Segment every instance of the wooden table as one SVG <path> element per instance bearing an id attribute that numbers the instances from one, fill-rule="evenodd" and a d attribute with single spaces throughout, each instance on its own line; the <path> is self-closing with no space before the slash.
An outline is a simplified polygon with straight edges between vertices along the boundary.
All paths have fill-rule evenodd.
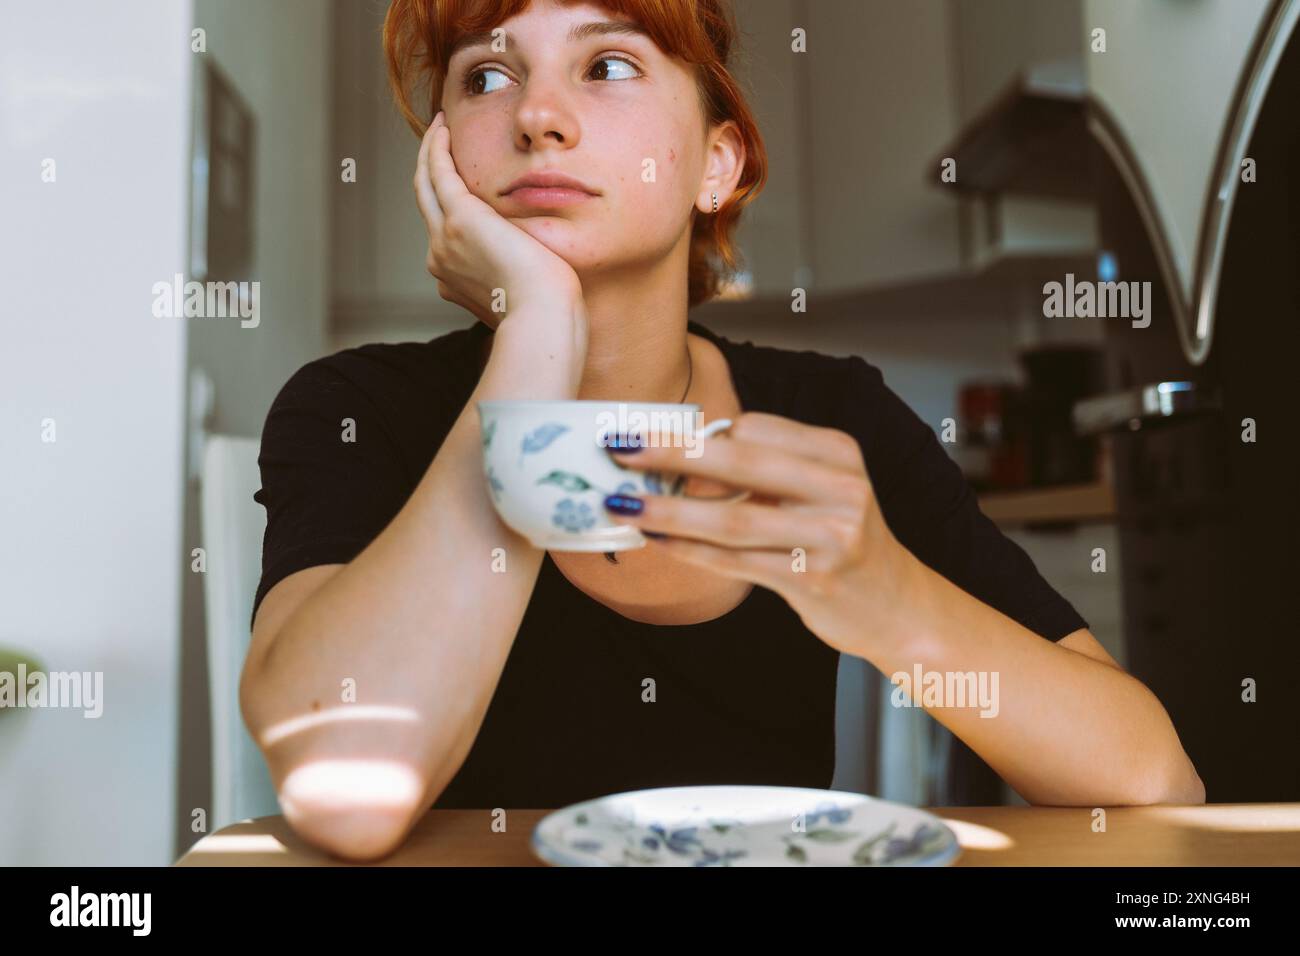
<path id="1" fill-rule="evenodd" d="M 942 808 L 930 810 L 953 827 L 964 849 L 956 866 L 1271 866 L 1300 864 L 1300 803 L 1107 808 L 1104 832 L 1094 832 L 1093 811 L 1087 808 L 1012 807 Z M 493 832 L 489 810 L 435 810 L 426 815 L 399 850 L 375 866 L 545 866 L 528 848 L 533 827 L 548 810 L 511 810 L 506 813 L 506 832 Z M 348 866 L 301 841 L 279 815 L 240 822 L 203 838 L 177 862 L 177 866 Z"/>

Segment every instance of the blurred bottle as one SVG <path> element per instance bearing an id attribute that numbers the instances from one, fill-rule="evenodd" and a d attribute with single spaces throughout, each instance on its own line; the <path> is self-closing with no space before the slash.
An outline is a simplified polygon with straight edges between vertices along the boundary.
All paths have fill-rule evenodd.
<path id="1" fill-rule="evenodd" d="M 1025 426 L 1021 390 L 1013 384 L 1004 382 L 971 382 L 962 385 L 959 391 L 960 440 L 954 455 L 973 488 L 978 491 L 1004 490 L 1023 487 L 1028 481 Z"/>

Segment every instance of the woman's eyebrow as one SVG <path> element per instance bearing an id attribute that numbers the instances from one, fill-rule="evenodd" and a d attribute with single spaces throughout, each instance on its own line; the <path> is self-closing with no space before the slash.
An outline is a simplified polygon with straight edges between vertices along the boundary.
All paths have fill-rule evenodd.
<path id="1" fill-rule="evenodd" d="M 592 36 L 606 36 L 617 35 L 650 37 L 647 31 L 637 22 L 625 20 L 605 20 L 576 24 L 571 27 L 567 38 L 569 42 L 578 42 Z M 482 45 L 490 45 L 493 39 L 492 30 L 464 34 L 455 41 L 448 56 L 448 60 L 463 50 Z"/>

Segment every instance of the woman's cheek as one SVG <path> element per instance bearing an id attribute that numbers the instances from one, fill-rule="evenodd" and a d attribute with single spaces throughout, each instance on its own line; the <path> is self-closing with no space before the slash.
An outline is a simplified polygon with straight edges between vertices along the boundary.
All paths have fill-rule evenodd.
<path id="1" fill-rule="evenodd" d="M 675 146 L 653 150 L 649 148 L 643 155 L 654 162 L 643 161 L 629 182 L 621 184 L 628 192 L 628 213 L 637 217 L 637 221 L 644 223 L 667 224 L 678 220 L 683 207 L 689 207 L 693 200 L 688 194 L 689 189 L 679 151 Z"/>
<path id="2" fill-rule="evenodd" d="M 484 160 L 489 154 L 486 143 L 481 143 L 476 135 L 476 127 L 466 124 L 465 128 L 459 132 L 453 132 L 451 151 L 452 158 L 457 171 L 469 190 L 477 197 L 489 202 L 495 199 L 493 188 L 494 184 L 488 175 L 491 170 L 491 163 Z"/>
<path id="3" fill-rule="evenodd" d="M 489 189 L 483 174 L 483 168 L 476 159 L 471 158 L 463 159 L 457 159 L 453 151 L 453 157 L 457 169 L 470 192 L 479 198 L 489 202 L 492 197 L 488 196 Z"/>

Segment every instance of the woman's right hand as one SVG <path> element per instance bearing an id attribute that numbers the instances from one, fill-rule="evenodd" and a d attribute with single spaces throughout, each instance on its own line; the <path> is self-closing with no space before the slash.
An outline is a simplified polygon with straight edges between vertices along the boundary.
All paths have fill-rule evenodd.
<path id="1" fill-rule="evenodd" d="M 440 110 L 422 140 L 414 183 L 418 204 L 426 223 L 429 239 L 427 269 L 437 280 L 440 297 L 467 309 L 494 330 L 511 310 L 525 302 L 568 302 L 581 297 L 581 283 L 571 265 L 471 192 L 455 167 L 450 150 L 450 134 Z M 498 289 L 504 289 L 504 311 L 492 311 Z"/>

